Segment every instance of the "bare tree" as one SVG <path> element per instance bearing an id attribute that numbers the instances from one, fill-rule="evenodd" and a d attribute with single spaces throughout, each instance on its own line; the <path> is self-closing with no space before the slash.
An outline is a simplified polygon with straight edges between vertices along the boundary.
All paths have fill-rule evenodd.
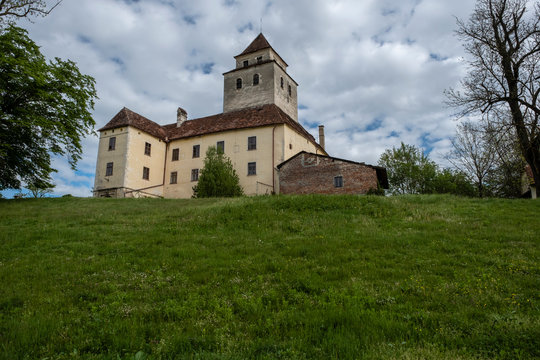
<path id="1" fill-rule="evenodd" d="M 536 0 L 477 0 L 476 7 L 468 22 L 457 21 L 458 29 L 457 34 L 464 44 L 465 50 L 471 57 L 468 75 L 461 81 L 462 91 L 451 89 L 447 92 L 449 104 L 460 109 L 459 116 L 481 114 L 485 122 L 502 133 L 507 133 L 511 129 L 515 135 L 523 157 L 531 167 L 536 184 L 540 182 L 540 129 L 539 124 L 540 108 L 540 3 Z M 533 8 L 532 12 L 527 10 L 529 5 Z"/>
<path id="2" fill-rule="evenodd" d="M 493 169 L 496 161 L 496 154 L 491 143 L 485 140 L 482 131 L 480 127 L 469 122 L 461 123 L 457 128 L 456 135 L 452 140 L 453 150 L 448 154 L 447 158 L 456 168 L 464 173 L 477 187 L 478 196 L 482 197 L 486 195 L 485 190 L 485 180 Z"/>
<path id="3" fill-rule="evenodd" d="M 45 0 L 0 0 L 0 24 L 13 22 L 13 20 L 20 18 L 28 18 L 34 16 L 47 16 L 54 8 L 60 4 L 62 0 L 56 0 L 50 8 Z"/>

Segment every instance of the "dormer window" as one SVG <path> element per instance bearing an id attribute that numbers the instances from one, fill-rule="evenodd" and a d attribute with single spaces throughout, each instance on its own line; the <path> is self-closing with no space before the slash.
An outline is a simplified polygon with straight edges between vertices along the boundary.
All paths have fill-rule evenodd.
<path id="1" fill-rule="evenodd" d="M 256 59 L 258 64 L 262 63 L 263 57 L 262 56 L 258 56 L 260 57 L 256 57 L 258 58 Z"/>
<path id="2" fill-rule="evenodd" d="M 259 74 L 254 74 L 253 77 L 253 84 L 254 86 L 259 84 Z"/>
<path id="3" fill-rule="evenodd" d="M 248 60 L 244 60 L 243 63 L 243 67 L 248 67 L 249 65 L 249 61 Z"/>
<path id="4" fill-rule="evenodd" d="M 236 87 L 237 89 L 241 89 L 242 87 L 242 79 L 240 78 L 239 77 L 236 81 Z"/>

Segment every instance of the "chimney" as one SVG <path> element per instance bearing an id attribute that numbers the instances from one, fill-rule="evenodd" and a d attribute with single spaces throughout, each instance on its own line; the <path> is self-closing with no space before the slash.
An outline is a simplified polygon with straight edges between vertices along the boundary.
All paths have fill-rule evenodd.
<path id="1" fill-rule="evenodd" d="M 325 149 L 325 140 L 324 129 L 324 125 L 319 125 L 319 143 L 322 148 Z"/>
<path id="2" fill-rule="evenodd" d="M 177 127 L 180 127 L 184 121 L 185 122 L 187 119 L 187 112 L 183 109 L 180 107 L 178 107 L 177 114 Z"/>

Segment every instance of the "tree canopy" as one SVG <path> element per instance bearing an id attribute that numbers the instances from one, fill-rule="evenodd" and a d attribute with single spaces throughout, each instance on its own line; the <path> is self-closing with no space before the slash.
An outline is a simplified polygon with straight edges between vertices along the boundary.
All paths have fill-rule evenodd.
<path id="1" fill-rule="evenodd" d="M 49 188 L 51 184 L 51 173 L 56 170 L 51 167 L 51 154 L 68 156 L 70 165 L 74 168 L 82 153 L 81 138 L 93 132 L 95 123 L 91 114 L 96 96 L 95 81 L 91 76 L 81 74 L 74 62 L 57 58 L 53 61 L 46 61 L 39 48 L 28 36 L 26 30 L 13 26 L 0 30 L 0 189 L 21 189 L 21 183 L 30 184 L 38 188 Z"/>
<path id="2" fill-rule="evenodd" d="M 405 144 L 402 142 L 399 148 L 388 149 L 380 156 L 379 165 L 387 169 L 390 187 L 390 191 L 395 194 L 423 194 L 432 192 L 431 187 L 437 173 L 437 165 L 426 156 L 424 154 L 422 150 L 412 145 Z"/>
<path id="3" fill-rule="evenodd" d="M 193 187 L 194 193 L 194 197 L 231 197 L 243 195 L 243 190 L 239 183 L 239 178 L 229 158 L 225 156 L 222 151 L 218 151 L 215 146 L 211 146 L 207 150 L 203 168 L 201 171 L 197 185 Z"/>
<path id="4" fill-rule="evenodd" d="M 468 74 L 462 81 L 460 90 L 451 89 L 447 92 L 449 104 L 458 108 L 460 116 L 481 115 L 485 126 L 497 132 L 502 136 L 513 133 L 524 158 L 531 167 L 536 184 L 540 183 L 540 3 L 535 0 L 477 0 L 475 9 L 468 22 L 459 20 L 457 33 L 469 55 Z"/>

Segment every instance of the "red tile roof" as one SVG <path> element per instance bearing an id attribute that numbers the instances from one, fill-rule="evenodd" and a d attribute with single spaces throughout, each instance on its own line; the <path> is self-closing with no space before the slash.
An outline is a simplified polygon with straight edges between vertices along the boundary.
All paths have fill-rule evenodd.
<path id="1" fill-rule="evenodd" d="M 286 124 L 294 130 L 317 146 L 320 150 L 325 151 L 316 142 L 314 137 L 304 129 L 302 125 L 292 119 L 282 110 L 277 106 L 273 104 L 263 105 L 263 106 L 244 109 L 232 112 L 218 114 L 210 116 L 186 121 L 182 123 L 180 127 L 175 123 L 162 126 L 124 107 L 111 121 L 98 131 L 102 131 L 128 125 L 144 131 L 163 140 L 174 140 L 209 134 L 218 132 L 267 126 L 282 124 Z"/>
<path id="2" fill-rule="evenodd" d="M 272 48 L 271 47 L 269 43 L 262 33 L 260 33 L 252 42 L 241 54 L 237 55 L 238 56 L 244 55 L 268 48 Z"/>
<path id="3" fill-rule="evenodd" d="M 159 138 L 164 139 L 167 135 L 164 129 L 158 124 L 136 113 L 125 107 L 113 117 L 105 126 L 97 131 L 103 131 L 120 127 L 125 126 L 132 126 L 149 134 Z"/>

